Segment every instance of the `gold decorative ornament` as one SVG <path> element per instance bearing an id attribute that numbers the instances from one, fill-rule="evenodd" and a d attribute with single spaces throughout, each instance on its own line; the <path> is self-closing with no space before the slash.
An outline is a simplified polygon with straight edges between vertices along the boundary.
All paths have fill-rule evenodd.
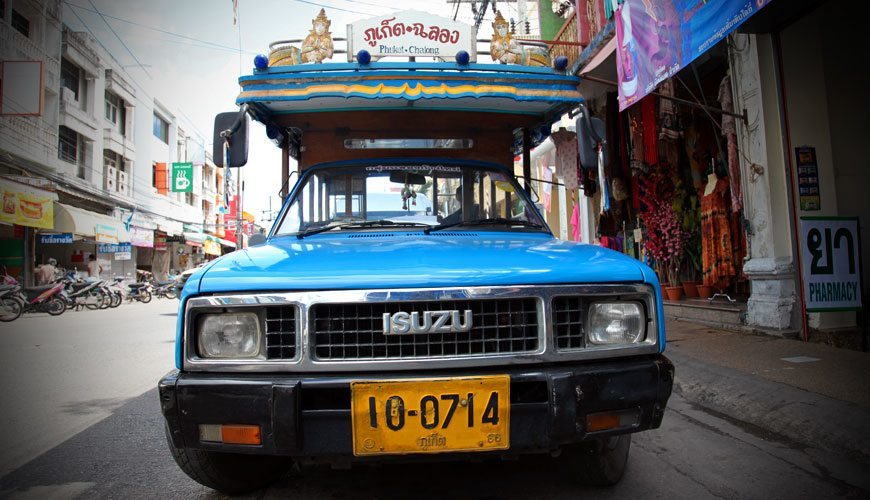
<path id="1" fill-rule="evenodd" d="M 506 64 L 515 64 L 531 66 L 550 66 L 550 58 L 548 52 L 542 48 L 534 47 L 523 48 L 514 40 L 510 32 L 509 24 L 503 17 L 500 11 L 496 11 L 496 18 L 492 24 L 493 30 L 490 49 L 491 57 L 496 61 Z"/>
<path id="2" fill-rule="evenodd" d="M 312 22 L 312 28 L 309 34 L 302 43 L 301 49 L 291 45 L 281 45 L 274 48 L 269 55 L 269 67 L 278 66 L 295 65 L 305 63 L 320 63 L 333 56 L 334 49 L 332 36 L 329 30 L 331 22 L 327 17 L 323 8 Z"/>

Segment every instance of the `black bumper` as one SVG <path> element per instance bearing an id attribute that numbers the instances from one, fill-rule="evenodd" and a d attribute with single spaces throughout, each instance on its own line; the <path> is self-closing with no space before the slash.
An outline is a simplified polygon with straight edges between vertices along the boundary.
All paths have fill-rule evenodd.
<path id="1" fill-rule="evenodd" d="M 663 354 L 649 357 L 536 367 L 513 367 L 491 370 L 444 371 L 420 373 L 363 373 L 346 376 L 307 374 L 205 374 L 173 371 L 159 382 L 159 391 L 162 409 L 174 446 L 229 452 L 286 455 L 310 459 L 353 459 L 349 382 L 353 380 L 374 380 L 407 377 L 434 377 L 507 374 L 511 377 L 510 450 L 490 453 L 505 454 L 549 452 L 564 445 L 612 434 L 640 431 L 659 427 L 672 389 L 674 366 Z M 262 426 L 262 446 L 242 446 L 200 442 L 199 425 L 221 423 L 256 424 Z M 639 425 L 631 428 L 591 433 L 586 431 L 586 415 L 593 412 L 638 409 L 640 414 Z"/>

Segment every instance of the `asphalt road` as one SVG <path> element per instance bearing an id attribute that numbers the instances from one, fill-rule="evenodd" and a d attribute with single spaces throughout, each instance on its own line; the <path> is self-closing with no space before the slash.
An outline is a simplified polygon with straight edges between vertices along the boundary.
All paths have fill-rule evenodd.
<path id="1" fill-rule="evenodd" d="M 75 312 L 56 318 L 32 316 L 0 328 L 2 415 L 0 498 L 223 498 L 186 477 L 167 452 L 155 386 L 157 379 L 171 368 L 175 302 L 163 300 L 146 305 L 125 305 L 116 310 Z M 690 404 L 676 394 L 671 399 L 662 428 L 634 436 L 627 475 L 617 487 L 603 489 L 577 486 L 546 457 L 532 457 L 517 461 L 423 465 L 397 465 L 336 470 L 323 467 L 292 471 L 272 486 L 247 498 L 353 499 L 454 498 L 494 499 L 527 498 L 561 499 L 591 497 L 612 498 L 865 498 L 869 494 L 829 474 L 836 457 L 821 464 L 816 452 Z"/>

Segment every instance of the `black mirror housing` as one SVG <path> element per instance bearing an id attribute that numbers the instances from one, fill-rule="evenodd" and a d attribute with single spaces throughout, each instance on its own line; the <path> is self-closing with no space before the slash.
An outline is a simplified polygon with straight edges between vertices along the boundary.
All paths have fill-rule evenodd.
<path id="1" fill-rule="evenodd" d="M 215 118 L 213 138 L 213 159 L 217 167 L 225 167 L 236 168 L 244 166 L 247 162 L 248 154 L 248 121 L 247 114 L 243 111 L 234 111 L 217 114 Z M 229 136 L 229 165 L 225 165 L 226 161 L 223 147 L 225 140 L 221 133 L 228 130 L 234 130 Z"/>
<path id="2" fill-rule="evenodd" d="M 403 184 L 422 185 L 426 183 L 426 179 L 424 175 L 415 173 L 398 171 L 391 172 L 389 177 L 391 182 Z"/>
<path id="3" fill-rule="evenodd" d="M 598 118 L 588 116 L 588 110 L 582 107 L 576 122 L 576 128 L 578 144 L 578 151 L 581 166 L 586 169 L 597 169 L 598 159 L 598 148 L 599 144 L 604 145 L 606 133 L 604 122 Z M 606 148 L 604 148 L 603 163 L 607 163 L 606 152 Z"/>

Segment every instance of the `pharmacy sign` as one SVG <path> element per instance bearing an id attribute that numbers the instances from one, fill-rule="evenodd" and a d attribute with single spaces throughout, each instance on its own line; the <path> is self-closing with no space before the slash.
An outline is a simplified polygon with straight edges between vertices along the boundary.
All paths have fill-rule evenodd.
<path id="1" fill-rule="evenodd" d="M 845 311 L 862 310 L 861 255 L 858 217 L 801 217 L 801 254 L 806 310 L 810 312 Z"/>

